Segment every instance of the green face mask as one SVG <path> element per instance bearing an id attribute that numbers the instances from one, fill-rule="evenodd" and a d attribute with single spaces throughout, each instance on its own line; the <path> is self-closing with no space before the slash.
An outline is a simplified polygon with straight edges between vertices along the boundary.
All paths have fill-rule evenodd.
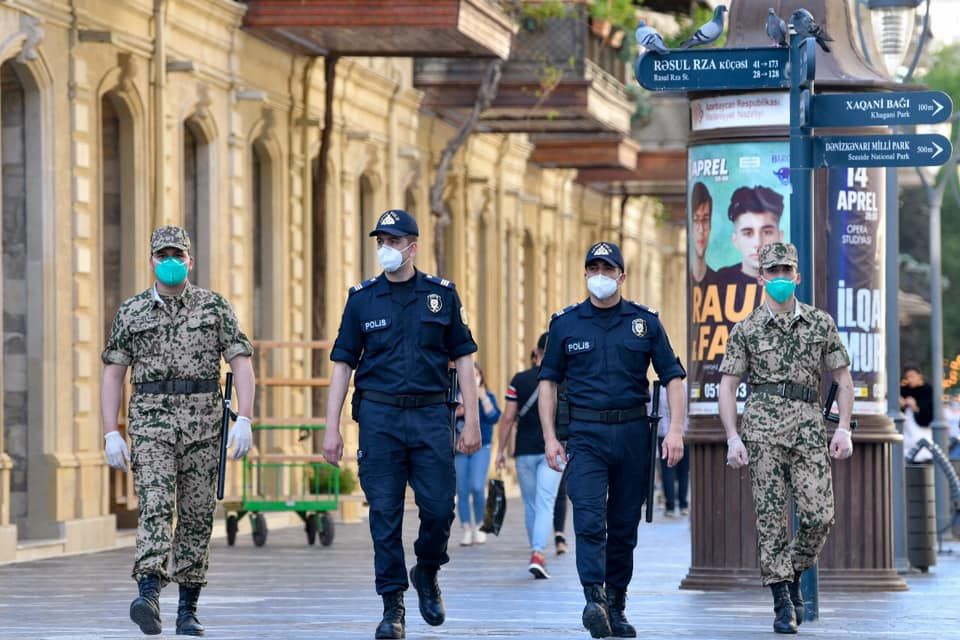
<path id="1" fill-rule="evenodd" d="M 175 287 L 180 285 L 186 280 L 188 273 L 188 269 L 186 260 L 182 261 L 173 257 L 168 257 L 159 261 L 155 267 L 155 274 L 159 282 L 169 287 Z"/>
<path id="2" fill-rule="evenodd" d="M 764 287 L 767 294 L 769 296 L 778 303 L 783 304 L 794 294 L 797 284 L 793 280 L 783 277 L 779 277 L 772 280 L 767 280 Z"/>

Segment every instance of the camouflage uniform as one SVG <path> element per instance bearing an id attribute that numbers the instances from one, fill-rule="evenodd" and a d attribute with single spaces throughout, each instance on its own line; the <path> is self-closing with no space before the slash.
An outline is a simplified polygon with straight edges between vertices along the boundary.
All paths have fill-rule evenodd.
<path id="1" fill-rule="evenodd" d="M 754 392 L 748 398 L 741 422 L 741 436 L 750 457 L 749 468 L 756 514 L 761 574 L 764 586 L 794 579 L 794 571 L 802 571 L 814 564 L 834 521 L 834 506 L 827 438 L 819 405 L 761 392 Z M 737 376 L 747 375 L 750 385 L 787 382 L 819 390 L 822 369 L 835 370 L 849 365 L 850 360 L 832 318 L 825 312 L 797 301 L 794 312 L 776 315 L 763 303 L 735 327 L 729 338 L 720 370 L 722 374 Z M 796 253 L 792 245 L 777 243 L 761 248 L 761 267 L 796 263 Z M 791 543 L 787 539 L 786 503 L 791 496 L 795 502 L 800 525 Z"/>
<path id="2" fill-rule="evenodd" d="M 135 393 L 128 406 L 128 431 L 132 442 L 131 461 L 139 507 L 136 555 L 132 576 L 137 580 L 148 574 L 159 575 L 164 586 L 170 581 L 204 586 L 214 511 L 222 403 L 220 391 L 180 395 Z M 219 380 L 221 354 L 227 362 L 238 356 L 252 356 L 253 346 L 241 331 L 231 305 L 219 294 L 188 284 L 178 297 L 159 296 L 155 286 L 127 300 L 119 307 L 102 360 L 106 364 L 131 366 L 131 384 L 172 380 Z M 152 250 L 174 245 L 189 250 L 189 241 L 176 243 L 164 235 L 165 230 L 180 230 L 175 227 L 163 227 L 153 234 Z M 173 571 L 168 574 L 172 521 L 176 502 L 177 527 L 172 539 Z"/>

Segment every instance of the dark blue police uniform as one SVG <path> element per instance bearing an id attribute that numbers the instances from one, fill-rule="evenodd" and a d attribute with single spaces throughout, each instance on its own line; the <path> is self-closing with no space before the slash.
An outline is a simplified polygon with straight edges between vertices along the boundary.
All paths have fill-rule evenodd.
<path id="1" fill-rule="evenodd" d="M 648 368 L 651 363 L 663 383 L 685 375 L 656 312 L 638 303 L 623 299 L 611 309 L 596 308 L 588 298 L 553 315 L 538 379 L 566 383 L 571 415 L 570 436 L 566 449 L 568 460 L 568 493 L 573 505 L 577 567 L 582 586 L 606 586 L 625 591 L 633 573 L 633 556 L 648 477 L 649 447 L 657 444 L 651 441 L 645 406 L 649 398 Z"/>
<path id="2" fill-rule="evenodd" d="M 408 282 L 392 283 L 382 274 L 351 288 L 331 358 L 356 369 L 355 388 L 361 397 L 357 419 L 360 425 L 358 459 L 360 482 L 370 507 L 369 522 L 375 550 L 376 589 L 379 595 L 408 588 L 401 534 L 405 488 L 408 482 L 413 486 L 420 519 L 419 535 L 414 548 L 420 568 L 434 572 L 448 561 L 447 545 L 454 514 L 455 479 L 453 438 L 447 402 L 448 362 L 477 351 L 453 283 L 418 271 Z"/>

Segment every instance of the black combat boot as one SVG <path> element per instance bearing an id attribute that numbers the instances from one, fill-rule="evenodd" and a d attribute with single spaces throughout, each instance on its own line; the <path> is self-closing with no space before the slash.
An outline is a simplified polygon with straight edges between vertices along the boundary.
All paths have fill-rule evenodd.
<path id="1" fill-rule="evenodd" d="M 586 601 L 582 616 L 583 625 L 590 633 L 593 638 L 602 638 L 611 636 L 611 629 L 606 597 L 603 586 L 597 585 L 584 587 L 584 593 Z"/>
<path id="2" fill-rule="evenodd" d="M 776 633 L 787 634 L 797 634 L 797 625 L 794 607 L 790 599 L 790 595 L 788 587 L 789 582 L 785 581 L 781 581 L 770 585 L 771 591 L 773 595 L 775 616 L 773 628 Z"/>
<path id="3" fill-rule="evenodd" d="M 798 627 L 802 624 L 805 613 L 804 603 L 801 591 L 801 586 L 800 581 L 802 572 L 796 570 L 794 576 L 794 581 L 788 585 L 791 601 L 794 607 L 796 618 L 796 622 Z"/>
<path id="4" fill-rule="evenodd" d="M 626 594 L 626 590 L 607 586 L 606 591 L 606 597 L 610 629 L 612 637 L 623 638 L 631 638 L 637 635 L 635 627 L 629 623 L 625 616 Z"/>
<path id="5" fill-rule="evenodd" d="M 197 604 L 201 588 L 198 584 L 180 584 L 179 589 L 179 596 L 178 613 L 176 627 L 176 635 L 200 636 L 204 635 L 204 629 L 199 622 L 196 615 L 197 611 Z"/>
<path id="6" fill-rule="evenodd" d="M 375 639 L 400 639 L 405 638 L 405 609 L 403 597 L 403 591 L 393 591 L 382 595 L 383 603 L 383 617 L 376 630 Z"/>
<path id="7" fill-rule="evenodd" d="M 159 595 L 161 587 L 159 575 L 150 574 L 141 577 L 138 581 L 139 596 L 133 600 L 130 606 L 130 619 L 139 626 L 142 633 L 148 635 L 158 635 L 162 633 L 159 605 Z"/>
<path id="8" fill-rule="evenodd" d="M 417 592 L 419 603 L 419 610 L 424 620 L 428 625 L 435 626 L 443 625 L 445 618 L 445 610 L 439 586 L 437 580 L 437 570 L 424 569 L 418 564 L 410 569 L 410 580 Z"/>

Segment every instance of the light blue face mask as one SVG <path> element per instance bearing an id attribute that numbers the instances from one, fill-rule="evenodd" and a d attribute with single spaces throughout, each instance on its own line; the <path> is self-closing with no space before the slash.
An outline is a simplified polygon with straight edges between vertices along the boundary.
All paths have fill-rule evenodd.
<path id="1" fill-rule="evenodd" d="M 766 280 L 764 287 L 767 294 L 769 296 L 778 303 L 783 304 L 793 295 L 797 287 L 797 283 L 791 279 L 783 277 L 778 277 L 771 280 Z"/>
<path id="2" fill-rule="evenodd" d="M 178 259 L 171 256 L 158 261 L 155 267 L 155 273 L 157 280 L 166 286 L 171 287 L 175 287 L 180 285 L 186 280 L 188 273 L 187 261 Z"/>

